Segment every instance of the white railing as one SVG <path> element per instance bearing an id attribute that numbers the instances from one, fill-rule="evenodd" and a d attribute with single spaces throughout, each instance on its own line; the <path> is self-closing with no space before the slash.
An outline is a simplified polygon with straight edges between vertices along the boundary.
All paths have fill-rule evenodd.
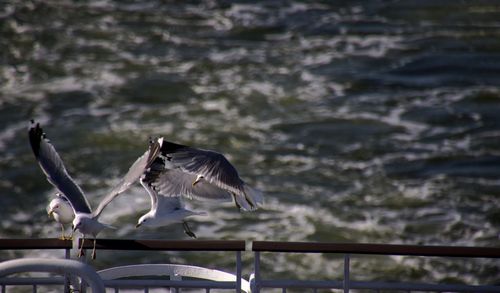
<path id="1" fill-rule="evenodd" d="M 105 291 L 105 287 L 101 278 L 91 266 L 75 260 L 65 259 L 54 259 L 32 258 L 26 258 L 22 259 L 16 259 L 7 261 L 0 263 L 0 276 L 8 275 L 27 272 L 45 272 L 58 274 L 70 279 L 73 277 L 81 278 L 85 283 L 89 285 L 93 293 L 100 293 Z M 5 288 L 2 283 L 2 292 Z M 53 278 L 47 278 L 48 281 Z M 34 290 L 37 289 L 35 285 Z"/>
<path id="2" fill-rule="evenodd" d="M 23 259 L 11 260 L 0 263 L 0 287 L 2 293 L 15 286 L 31 286 L 34 293 L 44 286 L 60 286 L 65 292 L 69 292 L 70 285 L 84 293 L 88 286 L 94 292 L 101 292 L 98 283 L 102 283 L 103 287 L 119 292 L 123 289 L 137 289 L 146 292 L 151 288 L 169 288 L 175 292 L 179 292 L 183 289 L 197 289 L 210 293 L 212 289 L 229 290 L 235 292 L 260 292 L 272 289 L 284 292 L 291 289 L 314 292 L 323 289 L 334 289 L 347 291 L 367 289 L 377 292 L 383 291 L 456 292 L 500 292 L 500 284 L 478 285 L 418 283 L 402 282 L 378 282 L 356 281 L 351 271 L 350 260 L 358 255 L 400 255 L 424 257 L 494 258 L 500 260 L 500 248 L 399 245 L 345 243 L 319 243 L 254 241 L 251 245 L 254 256 L 254 271 L 248 281 L 242 278 L 242 268 L 241 255 L 246 246 L 244 241 L 208 241 L 194 240 L 182 241 L 97 239 L 97 250 L 186 251 L 192 253 L 216 251 L 234 252 L 235 266 L 234 272 L 226 272 L 194 266 L 174 264 L 147 264 L 112 267 L 97 272 L 84 257 L 77 261 L 69 259 L 73 245 L 72 241 L 53 239 L 0 239 L 0 250 L 39 249 L 55 249 L 64 251 L 62 259 Z M 339 280 L 284 280 L 265 278 L 267 272 L 261 267 L 261 258 L 275 253 L 313 253 L 334 254 L 343 256 L 343 277 Z M 34 277 L 29 275 L 7 276 L 22 271 L 40 271 L 57 273 L 61 276 Z M 90 249 L 90 241 L 83 248 Z M 500 262 L 496 271 L 500 271 Z"/>

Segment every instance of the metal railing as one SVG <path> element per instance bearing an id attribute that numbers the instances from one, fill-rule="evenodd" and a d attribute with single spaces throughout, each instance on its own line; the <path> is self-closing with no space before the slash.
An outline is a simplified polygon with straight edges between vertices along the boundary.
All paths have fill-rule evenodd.
<path id="1" fill-rule="evenodd" d="M 170 280 L 149 279 L 117 280 L 105 278 L 104 283 L 106 287 L 114 288 L 116 293 L 121 288 L 145 288 L 145 292 L 150 288 L 168 287 L 174 289 L 176 293 L 182 288 L 194 288 L 205 289 L 206 293 L 213 289 L 233 289 L 238 293 L 242 291 L 250 292 L 249 284 L 246 280 L 242 279 L 242 269 L 241 254 L 245 249 L 245 241 L 194 240 L 181 240 L 177 241 L 165 240 L 129 240 L 107 239 L 98 239 L 96 243 L 96 249 L 99 250 L 156 251 L 222 252 L 235 252 L 235 270 L 234 274 L 192 266 L 186 267 L 171 264 L 161 267 L 151 265 L 134 268 L 142 270 L 135 270 L 136 274 L 129 273 L 132 266 L 125 266 L 118 268 L 124 277 L 161 275 L 168 275 Z M 87 240 L 84 244 L 84 249 L 92 249 L 92 242 Z M 188 277 L 192 277 L 205 280 L 181 280 L 181 276 Z M 78 248 L 81 244 L 81 238 L 78 242 Z M 98 272 L 104 274 L 105 271 Z M 145 272 L 149 269 L 149 273 Z"/>
<path id="2" fill-rule="evenodd" d="M 120 289 L 139 288 L 147 293 L 150 288 L 172 288 L 176 293 L 185 288 L 194 288 L 209 292 L 213 289 L 235 290 L 233 292 L 260 292 L 269 289 L 277 289 L 284 293 L 291 289 L 302 290 L 336 289 L 346 292 L 367 289 L 377 292 L 383 291 L 472 292 L 500 292 L 500 284 L 484 285 L 440 284 L 400 282 L 382 282 L 356 281 L 351 269 L 351 259 L 360 255 L 396 255 L 422 257 L 500 258 L 500 248 L 403 245 L 344 243 L 317 243 L 253 241 L 251 246 L 254 256 L 254 272 L 248 281 L 242 278 L 242 265 L 241 256 L 246 246 L 244 241 L 214 241 L 192 240 L 182 241 L 140 240 L 97 239 L 97 250 L 124 251 L 160 251 L 213 252 L 234 252 L 235 262 L 234 273 L 198 267 L 175 264 L 153 264 L 131 265 L 108 268 L 97 272 L 106 288 L 111 288 L 118 293 Z M 291 279 L 285 280 L 265 278 L 266 272 L 261 265 L 261 258 L 275 253 L 312 253 L 335 254 L 343 257 L 343 277 L 339 280 L 301 280 Z M 55 239 L 0 239 L 0 250 L 29 250 L 47 249 L 64 250 L 63 258 L 69 259 L 71 251 L 81 244 L 81 239 L 75 247 L 71 241 Z M 3 292 L 7 292 L 7 286 L 33 286 L 33 292 L 37 292 L 38 286 L 49 285 L 65 286 L 67 292 L 69 276 L 38 278 L 8 278 L 0 275 L 0 287 Z M 92 242 L 88 240 L 83 249 L 91 249 Z M 133 278 L 137 276 L 147 276 L 147 278 Z M 81 258 L 80 262 L 86 262 L 86 258 Z M 58 259 L 50 259 L 48 263 Z M 86 290 L 84 285 L 81 290 Z M 87 262 L 90 266 L 93 262 Z M 188 279 L 182 279 L 182 275 Z"/>
<path id="3" fill-rule="evenodd" d="M 486 247 L 467 247 L 437 246 L 405 245 L 348 243 L 321 243 L 253 241 L 252 248 L 254 255 L 254 274 L 251 278 L 252 292 L 257 293 L 264 288 L 281 288 L 283 293 L 289 288 L 311 289 L 314 291 L 318 289 L 339 289 L 346 293 L 353 289 L 369 289 L 377 292 L 381 290 L 392 291 L 404 291 L 408 292 L 415 291 L 454 292 L 500 292 L 500 285 L 478 285 L 413 283 L 405 282 L 364 282 L 351 280 L 350 261 L 353 255 L 398 255 L 432 257 L 454 257 L 477 258 L 500 258 L 500 248 Z M 339 281 L 293 280 L 277 280 L 263 279 L 261 273 L 261 256 L 262 252 L 275 253 L 323 253 L 340 254 L 344 256 L 343 273 L 343 280 Z"/>
<path id="4" fill-rule="evenodd" d="M 5 276 L 18 273 L 31 272 L 46 272 L 53 273 L 65 276 L 78 277 L 85 281 L 91 288 L 93 293 L 100 293 L 105 291 L 104 285 L 102 280 L 92 267 L 79 261 L 67 259 L 55 259 L 33 258 L 25 258 L 21 259 L 16 259 L 7 261 L 0 263 L 0 276 Z M 16 282 L 12 280 L 5 279 L 4 282 L 10 281 L 11 283 Z M 15 278 L 19 282 L 23 278 Z M 31 282 L 30 278 L 24 278 Z M 2 291 L 6 290 L 2 285 Z M 34 289 L 36 293 L 36 283 Z M 65 291 L 69 291 L 67 288 Z"/>
<path id="5" fill-rule="evenodd" d="M 72 241 L 53 238 L 47 239 L 0 239 L 0 250 L 62 250 L 63 254 L 61 258 L 68 259 L 70 258 L 70 253 L 73 246 Z M 39 286 L 48 286 L 59 285 L 65 292 L 69 292 L 69 278 L 67 275 L 63 277 L 24 278 L 8 278 L 0 276 L 0 288 L 2 293 L 7 292 L 7 287 L 22 286 L 31 286 L 33 292 L 37 292 Z"/>

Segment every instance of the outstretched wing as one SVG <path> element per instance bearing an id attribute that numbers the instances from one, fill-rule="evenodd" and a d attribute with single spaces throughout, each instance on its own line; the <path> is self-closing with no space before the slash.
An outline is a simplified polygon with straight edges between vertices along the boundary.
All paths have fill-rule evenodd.
<path id="1" fill-rule="evenodd" d="M 50 143 L 39 124 L 32 120 L 29 130 L 29 138 L 32 150 L 41 168 L 46 175 L 48 181 L 58 189 L 69 201 L 75 213 L 77 212 L 84 213 L 91 213 L 91 209 L 89 204 L 81 189 L 74 181 L 68 173 L 64 165 L 62 160 L 51 143 Z"/>
<path id="2" fill-rule="evenodd" d="M 263 202 L 263 198 L 261 192 L 248 186 L 240 178 L 237 171 L 231 163 L 221 154 L 213 151 L 194 148 L 164 141 L 161 150 L 161 155 L 165 157 L 167 161 L 167 168 L 172 169 L 178 169 L 188 174 L 195 175 L 197 179 L 200 176 L 209 183 L 234 195 L 237 204 L 247 210 L 255 208 Z"/>
<path id="3" fill-rule="evenodd" d="M 140 178 L 149 167 L 156 158 L 160 152 L 160 148 L 163 140 L 163 138 L 159 138 L 150 141 L 149 147 L 147 151 L 132 164 L 127 173 L 122 179 L 104 198 L 100 203 L 97 208 L 93 214 L 93 216 L 99 216 L 105 207 L 115 198 L 126 190 L 136 181 Z"/>
<path id="4" fill-rule="evenodd" d="M 243 185 L 244 183 L 240 178 L 237 171 L 229 161 L 221 154 L 213 151 L 205 150 L 179 145 L 165 141 L 162 146 L 162 155 L 166 157 L 170 164 L 186 173 L 193 174 L 196 176 L 201 175 L 204 179 L 218 187 L 233 193 L 238 193 L 243 192 Z"/>

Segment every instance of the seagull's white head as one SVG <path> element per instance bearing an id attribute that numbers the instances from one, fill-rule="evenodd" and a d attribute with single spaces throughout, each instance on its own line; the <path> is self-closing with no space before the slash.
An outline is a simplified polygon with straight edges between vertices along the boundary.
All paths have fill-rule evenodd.
<path id="1" fill-rule="evenodd" d="M 58 198 L 54 198 L 49 204 L 47 208 L 47 212 L 49 217 L 55 218 L 55 216 L 59 213 L 60 207 L 59 199 Z"/>
<path id="2" fill-rule="evenodd" d="M 62 224 L 64 224 L 71 223 L 73 219 L 74 216 L 73 211 L 70 204 L 65 200 L 60 197 L 55 197 L 57 198 L 52 199 L 47 208 L 47 212 L 49 216 L 50 217 L 55 218 L 53 219 Z"/>
<path id="3" fill-rule="evenodd" d="M 82 214 L 76 214 L 74 219 L 72 223 L 72 227 L 73 231 L 80 230 L 85 226 L 85 221 L 86 217 L 82 217 Z"/>
<path id="4" fill-rule="evenodd" d="M 156 218 L 155 220 L 155 216 L 151 211 L 147 213 L 140 217 L 136 225 L 136 228 L 138 228 L 141 226 L 155 226 Z"/>

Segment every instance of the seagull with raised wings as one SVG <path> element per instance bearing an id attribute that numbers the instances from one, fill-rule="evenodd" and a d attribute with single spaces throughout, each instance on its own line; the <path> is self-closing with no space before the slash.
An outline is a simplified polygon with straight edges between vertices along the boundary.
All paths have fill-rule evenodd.
<path id="1" fill-rule="evenodd" d="M 263 203 L 263 198 L 261 192 L 247 185 L 239 176 L 237 171 L 222 154 L 213 151 L 194 148 L 166 141 L 162 138 L 155 139 L 160 145 L 160 153 L 153 161 L 140 180 L 141 183 L 151 197 L 151 208 L 149 212 L 140 217 L 136 226 L 150 226 L 155 227 L 177 222 L 182 222 L 186 234 L 194 238 L 196 237 L 184 219 L 190 216 L 204 214 L 184 209 L 183 197 L 214 201 L 229 201 L 233 198 L 238 209 L 253 210 Z"/>
<path id="2" fill-rule="evenodd" d="M 46 175 L 49 182 L 53 185 L 67 198 L 73 209 L 75 217 L 72 223 L 73 231 L 77 230 L 83 234 L 82 246 L 79 250 L 78 256 L 82 256 L 85 236 L 94 236 L 92 255 L 93 260 L 96 256 L 96 237 L 103 229 L 111 226 L 101 223 L 98 219 L 104 208 L 117 196 L 129 188 L 131 184 L 140 178 L 140 177 L 157 156 L 160 150 L 160 143 L 151 140 L 149 148 L 145 153 L 134 162 L 127 173 L 122 179 L 103 199 L 99 204 L 96 210 L 92 211 L 90 206 L 82 190 L 71 177 L 68 173 L 64 165 L 62 160 L 54 147 L 47 138 L 40 125 L 32 120 L 29 130 L 29 140 L 35 156 L 41 168 Z"/>

